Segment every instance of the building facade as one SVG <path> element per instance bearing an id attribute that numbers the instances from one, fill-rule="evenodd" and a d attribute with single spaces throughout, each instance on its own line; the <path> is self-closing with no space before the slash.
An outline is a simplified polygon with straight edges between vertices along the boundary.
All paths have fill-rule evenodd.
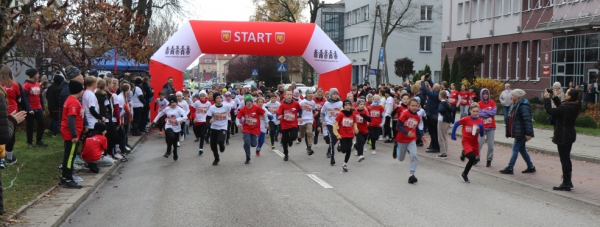
<path id="1" fill-rule="evenodd" d="M 439 81 L 441 73 L 441 64 L 438 59 L 441 52 L 441 37 L 442 17 L 437 9 L 441 9 L 443 0 L 424 0 L 419 2 L 420 5 L 415 5 L 415 9 L 420 10 L 420 12 L 411 16 L 421 20 L 427 29 L 420 30 L 409 33 L 398 31 L 389 36 L 386 47 L 386 59 L 380 64 L 378 60 L 382 38 L 377 28 L 374 33 L 375 19 L 378 24 L 381 19 L 376 12 L 376 5 L 380 5 L 381 11 L 387 10 L 387 6 L 376 0 L 345 0 L 327 5 L 319 10 L 316 22 L 349 58 L 353 63 L 352 82 L 361 85 L 366 79 L 372 84 L 378 84 L 382 82 L 388 82 L 394 84 L 403 83 L 402 79 L 394 74 L 394 63 L 396 59 L 407 57 L 413 60 L 415 73 L 422 70 L 427 63 L 430 67 L 435 81 Z M 378 63 L 381 70 L 384 64 L 388 65 L 389 81 L 375 81 L 375 75 L 369 75 L 369 69 L 378 69 Z M 399 2 L 397 6 L 392 6 L 399 9 Z M 383 72 L 381 78 L 385 78 Z"/>
<path id="2" fill-rule="evenodd" d="M 226 68 L 225 66 L 235 55 L 221 54 L 203 54 L 198 60 L 198 71 L 200 75 L 199 82 L 207 81 L 211 81 L 215 83 L 225 83 L 226 79 L 225 78 L 226 73 L 225 72 Z"/>

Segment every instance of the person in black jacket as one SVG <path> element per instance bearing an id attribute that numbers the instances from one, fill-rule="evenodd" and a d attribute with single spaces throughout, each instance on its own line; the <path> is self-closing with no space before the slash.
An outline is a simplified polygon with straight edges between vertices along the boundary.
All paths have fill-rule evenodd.
<path id="1" fill-rule="evenodd" d="M 141 130 L 146 130 L 145 127 L 149 122 L 150 112 L 150 102 L 151 104 L 154 96 L 154 92 L 151 86 L 150 85 L 151 78 L 146 76 L 143 80 L 142 87 L 143 92 L 146 100 L 142 113 L 142 118 L 140 124 Z"/>
<path id="2" fill-rule="evenodd" d="M 550 95 L 546 90 L 544 97 L 544 106 L 547 113 L 556 119 L 553 141 L 557 146 L 558 151 L 562 168 L 563 178 L 563 182 L 558 186 L 553 187 L 553 190 L 570 191 L 573 186 L 571 178 L 572 167 L 570 157 L 572 145 L 576 140 L 575 120 L 581 111 L 581 101 L 579 98 L 579 91 L 574 89 L 569 89 L 565 95 L 565 101 L 561 103 L 556 90 L 554 92 L 554 97 L 550 100 Z M 556 108 L 552 108 L 551 100 L 555 104 Z"/>
<path id="3" fill-rule="evenodd" d="M 451 113 L 455 112 L 454 106 L 450 106 L 448 102 L 447 97 L 448 96 L 446 92 L 440 92 L 439 95 L 440 103 L 438 107 L 439 116 L 438 117 L 437 132 L 441 154 L 436 157 L 442 159 L 447 159 L 447 152 L 449 147 L 447 138 L 448 136 L 448 131 L 453 124 L 455 119 Z"/>
<path id="4" fill-rule="evenodd" d="M 60 96 L 60 91 L 59 89 L 61 84 L 65 79 L 61 76 L 55 76 L 52 84 L 48 89 L 46 95 L 48 102 L 48 108 L 50 113 L 51 119 L 45 132 L 47 134 L 54 137 L 58 134 L 60 117 L 59 116 L 59 111 L 62 107 L 59 106 Z"/>
<path id="5" fill-rule="evenodd" d="M 521 89 L 514 89 L 511 93 L 511 99 L 514 101 L 509 110 L 508 122 L 506 122 L 506 138 L 512 137 L 514 140 L 512 147 L 512 154 L 508 166 L 499 172 L 503 174 L 513 174 L 513 168 L 517 159 L 519 152 L 527 164 L 527 169 L 521 172 L 524 173 L 534 173 L 536 170 L 526 149 L 526 142 L 534 137 L 534 132 L 532 122 L 531 106 L 528 100 L 524 98 L 526 92 Z"/>
<path id="6" fill-rule="evenodd" d="M 62 109 L 64 103 L 70 94 L 69 87 L 69 83 L 72 79 L 82 84 L 84 83 L 84 78 L 81 74 L 79 69 L 74 66 L 70 66 L 65 69 L 65 80 L 60 84 L 59 89 L 58 95 L 59 97 L 59 109 L 58 113 L 59 119 L 59 126 L 62 119 Z M 81 98 L 79 101 L 81 102 Z"/>

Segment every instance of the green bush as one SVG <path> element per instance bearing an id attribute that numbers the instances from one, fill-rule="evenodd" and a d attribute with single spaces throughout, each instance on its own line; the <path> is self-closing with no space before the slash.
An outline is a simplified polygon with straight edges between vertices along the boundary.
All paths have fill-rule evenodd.
<path id="1" fill-rule="evenodd" d="M 575 125 L 576 127 L 589 128 L 595 129 L 597 125 L 597 124 L 593 118 L 589 116 L 585 115 L 583 115 L 576 118 Z"/>
<path id="2" fill-rule="evenodd" d="M 536 104 L 543 104 L 542 100 L 540 100 L 540 98 L 536 96 L 537 97 L 534 97 L 529 100 L 531 102 L 529 103 Z"/>
<path id="3" fill-rule="evenodd" d="M 533 119 L 534 121 L 539 123 L 546 124 L 547 120 L 549 116 L 546 112 L 547 111 L 539 111 L 533 115 Z"/>

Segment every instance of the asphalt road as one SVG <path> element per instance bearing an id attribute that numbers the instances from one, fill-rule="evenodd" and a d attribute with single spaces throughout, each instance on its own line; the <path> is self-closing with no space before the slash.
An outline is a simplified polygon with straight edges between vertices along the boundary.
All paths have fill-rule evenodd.
<path id="1" fill-rule="evenodd" d="M 463 168 L 420 156 L 416 175 L 420 181 L 413 185 L 407 184 L 409 159 L 402 162 L 392 159 L 390 147 L 379 142 L 377 155 L 366 154 L 366 161 L 358 163 L 354 154 L 349 163 L 349 173 L 342 173 L 342 153 L 336 153 L 337 165 L 332 167 L 325 156 L 326 145 L 322 140 L 313 149 L 317 152 L 312 156 L 307 156 L 304 144 L 295 144 L 291 149 L 289 163 L 285 161 L 266 144 L 260 157 L 256 157 L 253 152 L 251 164 L 244 165 L 245 157 L 242 146 L 241 135 L 234 136 L 222 155 L 219 166 L 212 166 L 213 155 L 207 148 L 202 156 L 197 155 L 198 144 L 188 138 L 180 148 L 179 161 L 175 162 L 162 156 L 166 148 L 163 136 L 159 137 L 156 132 L 136 148 L 128 163 L 122 164 L 69 218 L 62 226 L 410 226 L 597 226 L 600 219 L 600 208 L 554 194 L 473 171 L 469 175 L 471 183 L 464 183 L 459 176 Z M 325 188 L 306 174 L 313 174 L 333 188 Z M 283 149 L 276 144 L 276 149 Z"/>

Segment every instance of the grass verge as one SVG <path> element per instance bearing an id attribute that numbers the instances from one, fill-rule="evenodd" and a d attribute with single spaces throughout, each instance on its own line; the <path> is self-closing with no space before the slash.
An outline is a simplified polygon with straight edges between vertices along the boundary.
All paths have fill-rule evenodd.
<path id="1" fill-rule="evenodd" d="M 61 136 L 52 137 L 45 135 L 43 141 L 50 146 L 44 148 L 36 147 L 28 148 L 26 142 L 26 135 L 25 131 L 17 131 L 16 136 L 16 141 L 14 151 L 14 155 L 18 158 L 17 163 L 6 167 L 6 169 L 1 170 L 1 176 L 3 191 L 4 206 L 5 214 L 2 219 L 12 214 L 22 206 L 34 199 L 40 194 L 44 192 L 57 183 L 60 173 L 57 168 L 61 161 L 63 154 L 63 142 Z"/>

